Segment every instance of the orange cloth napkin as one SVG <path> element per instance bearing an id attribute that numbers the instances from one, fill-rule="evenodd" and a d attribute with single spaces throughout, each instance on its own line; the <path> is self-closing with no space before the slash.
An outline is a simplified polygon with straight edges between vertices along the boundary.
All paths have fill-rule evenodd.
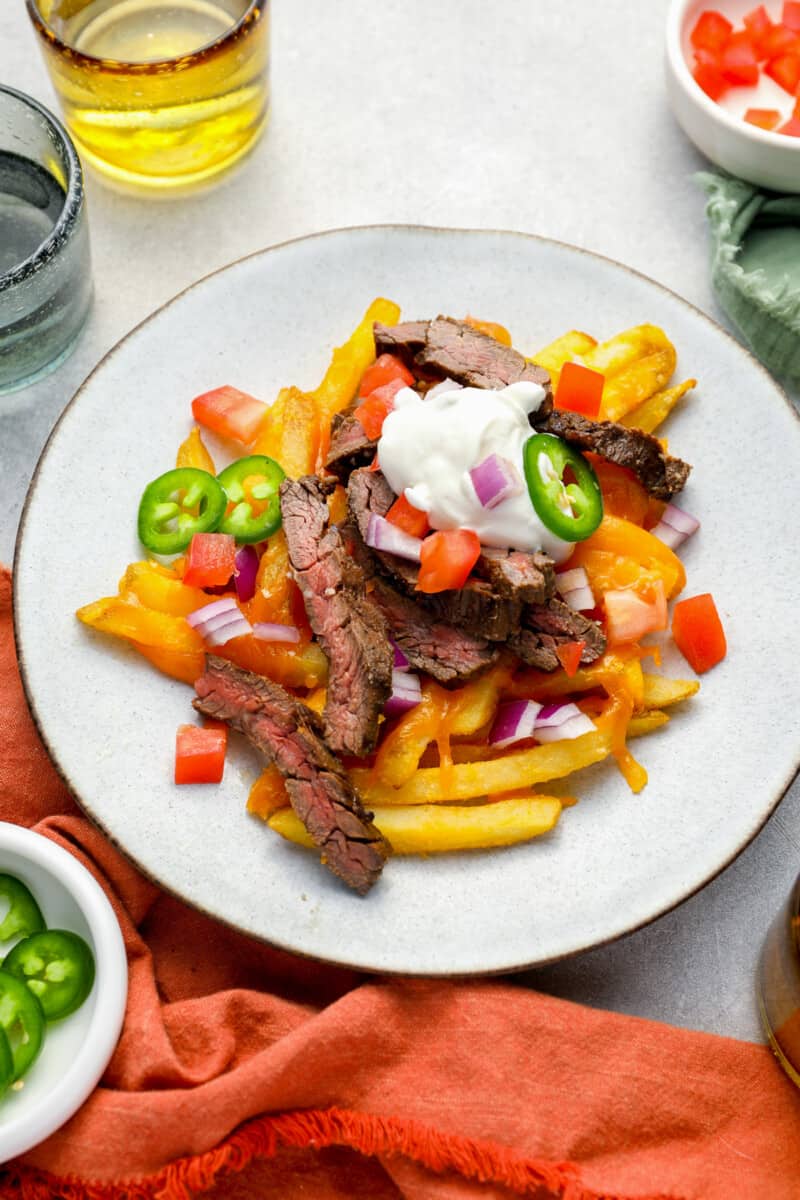
<path id="1" fill-rule="evenodd" d="M 798 1200 L 800 1193 L 800 1098 L 766 1048 L 582 1007 L 501 982 L 403 981 L 366 977 L 299 959 L 239 935 L 188 908 L 147 882 L 81 814 L 51 766 L 27 713 L 14 657 L 8 572 L 0 571 L 0 818 L 34 827 L 75 854 L 101 882 L 115 907 L 126 941 L 131 976 L 127 1014 L 120 1042 L 100 1085 L 77 1114 L 44 1143 L 0 1171 L 0 1195 L 35 1200 L 183 1199 L 198 1194 L 226 1200 L 470 1200 L 509 1200 L 513 1196 L 568 1200 L 678 1200 Z"/>

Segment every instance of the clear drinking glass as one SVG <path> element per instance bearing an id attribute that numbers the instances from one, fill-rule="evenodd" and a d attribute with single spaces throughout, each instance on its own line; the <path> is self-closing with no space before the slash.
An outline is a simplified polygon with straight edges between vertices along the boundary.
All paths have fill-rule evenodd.
<path id="1" fill-rule="evenodd" d="M 57 365 L 71 352 L 91 307 L 92 289 L 89 244 L 81 166 L 72 143 L 60 123 L 36 101 L 12 89 L 0 85 L 0 394 L 21 388 Z"/>
<path id="2" fill-rule="evenodd" d="M 761 1017 L 771 1046 L 777 1058 L 791 1079 L 800 1087 L 800 876 L 789 897 L 770 927 L 761 952 L 758 975 L 758 1000 Z"/>
<path id="3" fill-rule="evenodd" d="M 218 177 L 251 150 L 265 126 L 269 108 L 268 64 L 269 60 L 268 0 L 25 0 L 69 129 L 84 161 L 122 189 L 166 194 L 191 190 Z"/>

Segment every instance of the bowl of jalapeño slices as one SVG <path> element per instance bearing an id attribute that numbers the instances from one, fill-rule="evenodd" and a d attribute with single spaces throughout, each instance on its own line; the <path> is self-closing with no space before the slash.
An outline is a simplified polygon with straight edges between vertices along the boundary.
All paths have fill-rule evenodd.
<path id="1" fill-rule="evenodd" d="M 25 1152 L 59 1128 L 83 1103 L 102 1075 L 119 1038 L 127 995 L 127 966 L 123 938 L 114 912 L 100 885 L 72 854 L 46 837 L 13 824 L 0 822 L 0 1113 L 0 1163 Z"/>

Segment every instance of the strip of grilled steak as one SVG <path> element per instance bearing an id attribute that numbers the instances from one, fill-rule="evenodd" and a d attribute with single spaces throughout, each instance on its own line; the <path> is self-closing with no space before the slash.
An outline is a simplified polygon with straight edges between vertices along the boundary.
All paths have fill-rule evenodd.
<path id="1" fill-rule="evenodd" d="M 488 547 L 484 547 L 474 569 L 475 573 L 488 581 L 499 595 L 511 599 L 517 599 L 529 603 L 544 603 L 553 595 L 555 584 L 554 562 L 549 556 L 541 552 L 532 553 Z"/>
<path id="2" fill-rule="evenodd" d="M 276 767 L 284 778 L 291 805 L 321 851 L 321 861 L 357 893 L 365 895 L 380 875 L 389 848 L 372 821 L 372 814 L 364 809 L 339 763 L 323 743 L 318 716 L 274 682 L 242 670 L 219 658 L 208 656 L 205 673 L 197 680 L 194 707 L 206 717 L 224 721 L 240 732 Z"/>
<path id="3" fill-rule="evenodd" d="M 423 378 L 450 378 L 466 386 L 499 389 L 522 380 L 538 383 L 547 392 L 538 413 L 544 416 L 552 407 L 550 376 L 545 370 L 527 361 L 521 353 L 463 322 L 448 317 L 440 316 L 428 322 L 411 322 L 389 327 L 376 323 L 374 330 L 377 353 L 388 352 L 398 354 Z"/>
<path id="4" fill-rule="evenodd" d="M 336 414 L 331 422 L 331 438 L 325 465 L 328 471 L 345 483 L 353 470 L 372 463 L 378 442 L 369 438 L 360 422 L 351 412 Z"/>
<path id="5" fill-rule="evenodd" d="M 307 476 L 296 481 L 286 479 L 281 486 L 281 507 L 292 572 L 301 590 L 309 621 L 328 659 L 329 673 L 324 719 L 327 744 L 335 751 L 361 757 L 373 750 L 378 734 L 379 718 L 391 690 L 392 652 L 385 620 L 367 596 L 363 571 L 347 553 L 339 529 L 328 526 L 329 512 L 325 497 L 327 489 L 316 476 Z"/>
<path id="6" fill-rule="evenodd" d="M 423 671 L 445 686 L 461 685 L 476 677 L 497 661 L 499 650 L 484 638 L 474 636 L 437 619 L 416 601 L 398 591 L 377 570 L 377 563 L 353 524 L 342 528 L 344 541 L 369 578 L 369 595 L 386 619 L 392 638 L 406 655 L 412 668 Z"/>
<path id="7" fill-rule="evenodd" d="M 415 591 L 419 568 L 413 563 L 382 551 L 372 551 L 383 571 L 402 585 L 404 591 L 438 620 L 489 641 L 504 641 L 518 630 L 523 601 L 498 595 L 487 581 L 471 576 L 462 588 L 430 595 Z M 370 514 L 385 515 L 396 497 L 382 473 L 360 469 L 352 473 L 348 482 L 348 506 L 351 518 L 362 537 L 366 541 Z"/>
<path id="8" fill-rule="evenodd" d="M 688 463 L 665 453 L 658 440 L 650 434 L 609 421 L 595 421 L 570 411 L 554 410 L 545 419 L 534 413 L 533 421 L 539 431 L 555 434 L 580 450 L 592 451 L 609 461 L 634 472 L 647 491 L 656 498 L 668 500 L 683 488 L 691 469 Z"/>
<path id="9" fill-rule="evenodd" d="M 561 600 L 554 597 L 545 604 L 535 604 L 527 607 L 523 615 L 523 626 L 520 633 L 510 639 L 509 646 L 523 662 L 547 673 L 561 666 L 556 651 L 557 645 L 583 640 L 585 644 L 580 662 L 587 665 L 600 657 L 605 649 L 606 642 L 602 631 L 596 622 L 571 608 Z"/>

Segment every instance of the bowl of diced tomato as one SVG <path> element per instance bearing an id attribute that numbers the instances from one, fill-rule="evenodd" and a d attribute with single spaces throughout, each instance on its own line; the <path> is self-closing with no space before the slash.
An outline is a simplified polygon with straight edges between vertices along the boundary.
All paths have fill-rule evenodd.
<path id="1" fill-rule="evenodd" d="M 758 186 L 780 191 L 800 192 L 800 0 L 769 0 L 759 5 L 750 0 L 725 0 L 716 8 L 706 0 L 673 0 L 667 19 L 666 80 L 671 105 L 678 122 L 700 151 L 717 166 Z"/>

